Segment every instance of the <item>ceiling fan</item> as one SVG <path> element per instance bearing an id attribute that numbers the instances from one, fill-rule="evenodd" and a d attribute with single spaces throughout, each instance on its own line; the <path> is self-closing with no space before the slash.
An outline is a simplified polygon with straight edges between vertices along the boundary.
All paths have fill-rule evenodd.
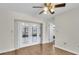
<path id="1" fill-rule="evenodd" d="M 33 6 L 33 8 L 42 8 L 44 9 L 40 12 L 38 13 L 40 14 L 44 13 L 47 14 L 48 12 L 52 14 L 56 13 L 55 12 L 55 8 L 65 7 L 66 5 L 66 3 L 57 4 L 53 3 L 44 3 L 44 6 Z"/>

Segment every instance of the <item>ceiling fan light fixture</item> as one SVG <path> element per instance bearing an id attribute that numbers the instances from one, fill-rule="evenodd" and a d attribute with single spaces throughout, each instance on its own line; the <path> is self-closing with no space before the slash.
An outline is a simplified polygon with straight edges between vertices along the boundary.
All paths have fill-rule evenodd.
<path id="1" fill-rule="evenodd" d="M 51 4 L 51 8 L 50 11 L 53 12 L 55 11 L 55 4 Z"/>
<path id="2" fill-rule="evenodd" d="M 51 12 L 54 12 L 54 9 L 51 9 Z"/>
<path id="3" fill-rule="evenodd" d="M 46 7 L 44 7 L 44 11 L 48 11 L 48 8 Z"/>
<path id="4" fill-rule="evenodd" d="M 46 10 L 45 12 L 44 10 L 44 14 L 47 14 Z"/>

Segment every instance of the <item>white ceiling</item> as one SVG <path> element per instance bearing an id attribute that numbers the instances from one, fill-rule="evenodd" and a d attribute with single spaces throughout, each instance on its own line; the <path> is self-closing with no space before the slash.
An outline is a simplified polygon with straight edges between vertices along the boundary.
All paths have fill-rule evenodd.
<path id="1" fill-rule="evenodd" d="M 40 18 L 47 19 L 50 17 L 52 17 L 59 14 L 67 11 L 71 9 L 75 8 L 79 6 L 79 3 L 66 3 L 66 7 L 58 8 L 55 9 L 55 14 L 51 15 L 52 14 L 46 14 L 48 15 L 44 14 L 39 15 L 38 13 L 43 9 L 37 8 L 31 8 L 34 6 L 43 6 L 43 4 L 41 3 L 3 3 L 5 4 L 0 4 L 0 8 L 5 8 L 9 10 L 18 12 L 30 15 L 34 17 Z"/>

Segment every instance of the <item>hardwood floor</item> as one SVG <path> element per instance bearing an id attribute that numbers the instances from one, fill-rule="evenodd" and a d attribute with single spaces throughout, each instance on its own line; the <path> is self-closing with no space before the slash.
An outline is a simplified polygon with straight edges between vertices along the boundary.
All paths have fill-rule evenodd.
<path id="1" fill-rule="evenodd" d="M 14 51 L 3 53 L 0 55 L 75 55 L 75 54 L 68 52 L 58 48 L 55 48 L 53 44 L 52 46 L 52 43 L 46 43 L 48 44 L 44 44 L 41 46 L 40 44 L 38 45 L 31 46 L 23 48 L 18 49 Z"/>

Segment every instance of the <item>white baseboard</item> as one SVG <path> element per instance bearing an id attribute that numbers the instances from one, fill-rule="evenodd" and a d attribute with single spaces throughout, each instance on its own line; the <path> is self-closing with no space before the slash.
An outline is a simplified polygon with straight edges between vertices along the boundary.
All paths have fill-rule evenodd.
<path id="1" fill-rule="evenodd" d="M 14 47 L 13 49 L 3 50 L 5 51 L 0 51 L 0 55 L 2 53 L 4 53 L 16 50 Z"/>
<path id="2" fill-rule="evenodd" d="M 79 55 L 79 53 L 73 51 L 62 47 L 55 45 L 55 47 L 66 51 L 73 53 L 77 55 Z"/>

